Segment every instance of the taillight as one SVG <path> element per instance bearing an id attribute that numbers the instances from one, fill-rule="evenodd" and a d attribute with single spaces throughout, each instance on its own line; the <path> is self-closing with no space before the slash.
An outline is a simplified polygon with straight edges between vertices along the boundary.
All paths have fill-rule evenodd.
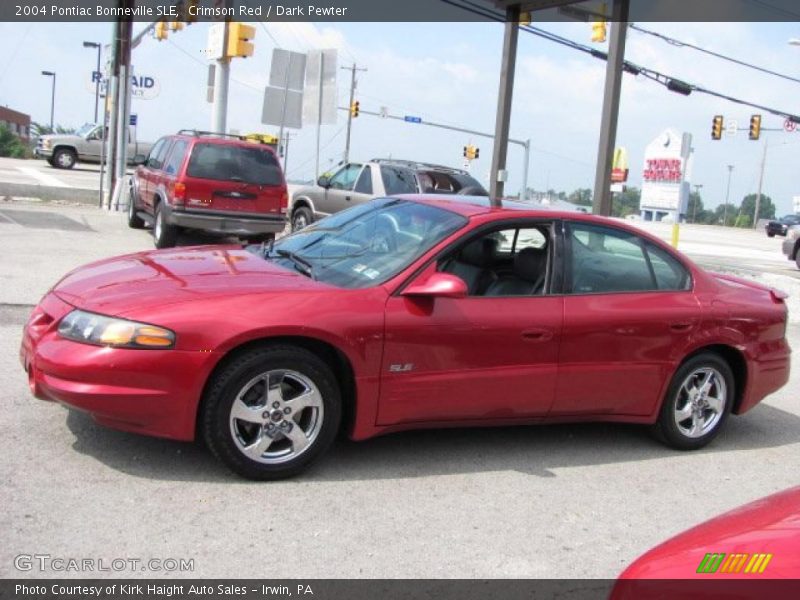
<path id="1" fill-rule="evenodd" d="M 183 182 L 178 182 L 174 184 L 173 191 L 173 203 L 177 205 L 185 205 L 186 197 L 186 186 Z"/>
<path id="2" fill-rule="evenodd" d="M 280 213 L 284 215 L 287 211 L 288 207 L 288 192 L 284 191 L 281 196 L 280 203 Z"/>

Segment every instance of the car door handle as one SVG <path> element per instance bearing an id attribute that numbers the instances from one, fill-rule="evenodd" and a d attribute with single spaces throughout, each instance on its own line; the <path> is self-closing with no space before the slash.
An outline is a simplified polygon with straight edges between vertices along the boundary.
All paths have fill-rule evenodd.
<path id="1" fill-rule="evenodd" d="M 346 196 L 345 199 L 346 201 L 350 201 L 351 199 L 351 197 L 350 196 Z"/>
<path id="2" fill-rule="evenodd" d="M 525 330 L 520 334 L 525 341 L 538 342 L 548 341 L 548 340 L 552 339 L 553 335 L 552 331 L 548 329 L 528 329 L 530 330 Z"/>
<path id="3" fill-rule="evenodd" d="M 690 330 L 693 326 L 693 323 L 689 322 L 678 322 L 670 324 L 670 330 L 677 332 L 682 332 Z"/>

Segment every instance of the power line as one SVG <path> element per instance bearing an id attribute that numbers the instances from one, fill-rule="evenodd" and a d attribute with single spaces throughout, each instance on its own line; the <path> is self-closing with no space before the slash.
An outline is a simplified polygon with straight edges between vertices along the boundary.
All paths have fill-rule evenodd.
<path id="1" fill-rule="evenodd" d="M 193 55 L 189 52 L 168 38 L 166 41 L 173 47 L 195 62 L 201 65 L 205 68 L 208 68 L 208 63 L 204 61 Z M 231 77 L 230 80 L 242 86 L 253 90 L 258 92 L 262 92 L 262 89 L 242 81 L 235 79 Z"/>
<path id="2" fill-rule="evenodd" d="M 739 104 L 759 109 L 772 114 L 795 122 L 800 123 L 800 116 L 778 109 L 772 108 L 734 97 L 699 86 L 685 82 L 679 79 L 639 65 L 626 60 L 622 63 L 624 71 L 634 75 L 642 75 L 665 86 L 670 90 L 685 95 L 695 92 L 702 93 L 713 96 Z M 520 30 L 585 53 L 602 60 L 608 60 L 607 53 L 595 49 L 536 27 L 520 25 Z M 505 23 L 505 17 L 496 11 L 465 0 L 460 3 L 449 0 L 440 0 L 446 3 L 490 20 Z"/>
<path id="3" fill-rule="evenodd" d="M 690 48 L 726 61 L 758 71 L 794 82 L 800 83 L 800 79 L 762 67 L 725 55 L 700 47 L 690 43 L 678 40 L 657 32 L 646 29 L 635 24 L 631 23 L 629 27 L 644 34 L 650 35 L 660 39 L 673 46 Z"/>
<path id="4" fill-rule="evenodd" d="M 779 14 L 783 15 L 784 17 L 788 17 L 796 19 L 800 19 L 800 13 L 795 12 L 779 7 L 773 5 L 769 3 L 764 0 L 748 0 L 750 3 L 758 5 Z"/>
<path id="5" fill-rule="evenodd" d="M 263 21 L 259 21 L 259 23 L 264 31 L 273 42 L 277 48 L 282 49 L 282 47 L 266 26 L 264 22 Z"/>

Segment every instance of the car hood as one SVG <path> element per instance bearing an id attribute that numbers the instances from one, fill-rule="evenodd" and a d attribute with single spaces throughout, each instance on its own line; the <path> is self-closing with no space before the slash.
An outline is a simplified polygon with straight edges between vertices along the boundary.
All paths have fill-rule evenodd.
<path id="1" fill-rule="evenodd" d="M 122 317 L 133 310 L 212 297 L 239 295 L 243 293 L 309 291 L 331 289 L 326 284 L 315 282 L 306 276 L 278 265 L 238 246 L 231 245 L 182 248 L 135 253 L 95 262 L 74 270 L 66 275 L 52 290 L 63 300 L 85 310 Z"/>
<path id="2" fill-rule="evenodd" d="M 69 142 L 73 143 L 83 139 L 79 136 L 70 134 L 49 134 L 40 136 L 41 141 L 48 141 L 52 143 L 61 142 Z"/>
<path id="3" fill-rule="evenodd" d="M 647 552 L 626 569 L 620 578 L 674 579 L 699 578 L 709 577 L 708 573 L 697 573 L 707 553 L 773 554 L 764 573 L 771 578 L 800 578 L 800 485 L 748 504 L 703 523 L 678 535 Z M 745 571 L 746 563 L 738 573 L 727 573 L 721 568 L 714 573 L 717 577 L 753 577 Z"/>

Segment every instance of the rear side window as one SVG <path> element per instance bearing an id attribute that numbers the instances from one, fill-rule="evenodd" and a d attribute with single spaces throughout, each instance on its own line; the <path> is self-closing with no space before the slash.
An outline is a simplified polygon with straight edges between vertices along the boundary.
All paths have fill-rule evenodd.
<path id="1" fill-rule="evenodd" d="M 656 281 L 659 290 L 684 290 L 689 289 L 691 280 L 687 271 L 678 261 L 663 250 L 647 242 L 646 247 Z"/>
<path id="2" fill-rule="evenodd" d="M 414 174 L 411 170 L 403 168 L 390 166 L 381 166 L 380 170 L 385 190 L 388 195 L 404 194 L 417 192 L 417 187 Z"/>
<path id="3" fill-rule="evenodd" d="M 168 174 L 173 175 L 177 173 L 185 157 L 186 151 L 188 146 L 188 142 L 184 140 L 177 140 L 173 145 L 169 158 L 164 166 L 164 171 Z"/>
<path id="4" fill-rule="evenodd" d="M 267 186 L 277 186 L 283 183 L 281 169 L 277 161 L 271 152 L 256 145 L 251 147 L 206 143 L 198 143 L 194 145 L 186 173 L 190 177 L 217 180 L 238 181 Z"/>

